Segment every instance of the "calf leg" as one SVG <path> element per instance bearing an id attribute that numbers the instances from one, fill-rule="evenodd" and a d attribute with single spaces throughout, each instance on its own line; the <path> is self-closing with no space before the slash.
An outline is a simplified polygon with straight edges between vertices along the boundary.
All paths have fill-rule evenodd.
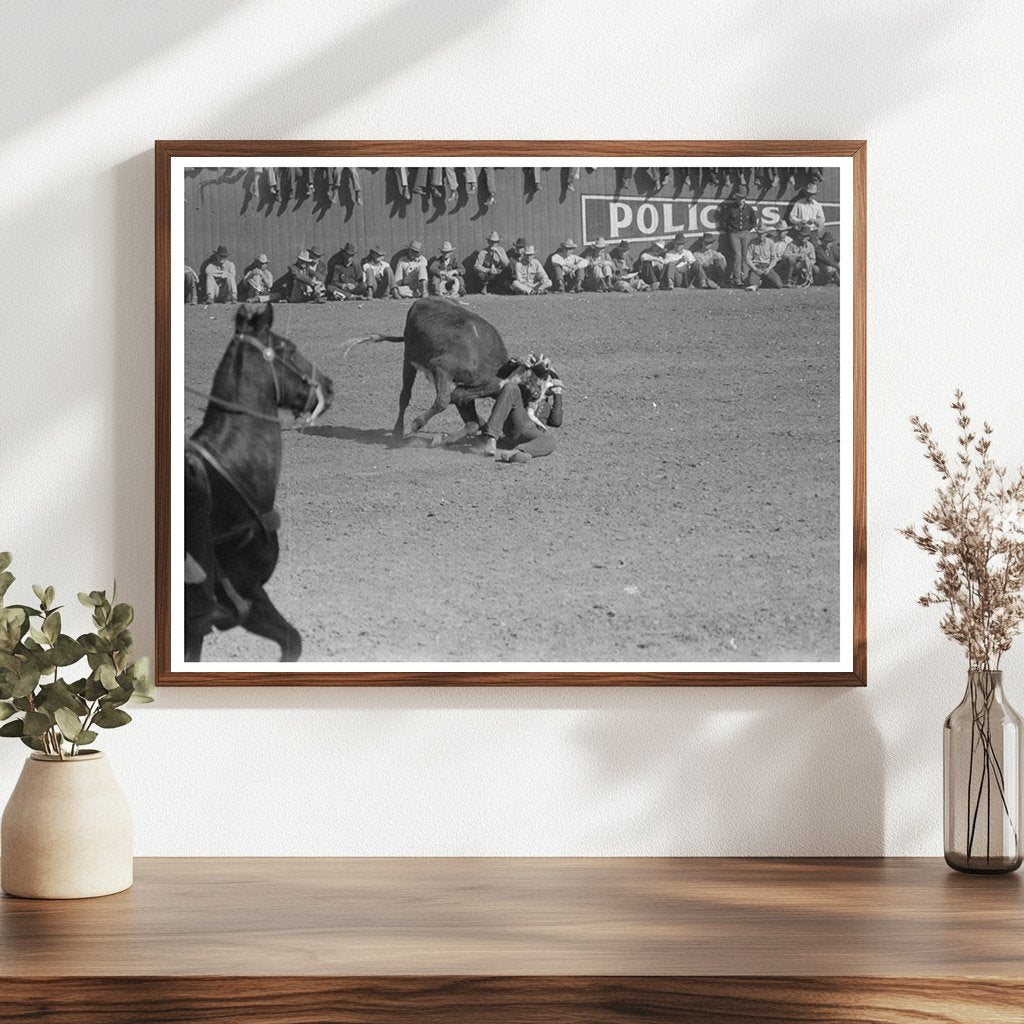
<path id="1" fill-rule="evenodd" d="M 260 587 L 251 595 L 252 605 L 250 611 L 241 624 L 248 632 L 273 640 L 281 647 L 281 662 L 293 662 L 298 660 L 302 651 L 302 643 L 300 634 L 281 614 L 273 604 L 264 589 Z"/>
<path id="2" fill-rule="evenodd" d="M 451 403 L 451 397 L 454 387 L 453 383 L 447 375 L 441 371 L 434 371 L 433 377 L 436 391 L 435 401 L 428 410 L 413 421 L 412 428 L 412 433 L 418 432 L 435 416 L 442 412 Z"/>
<path id="3" fill-rule="evenodd" d="M 403 364 L 403 381 L 400 395 L 398 416 L 394 428 L 394 435 L 401 437 L 404 433 L 404 420 L 406 411 L 411 400 L 412 391 L 417 371 L 416 367 L 406 358 Z"/>

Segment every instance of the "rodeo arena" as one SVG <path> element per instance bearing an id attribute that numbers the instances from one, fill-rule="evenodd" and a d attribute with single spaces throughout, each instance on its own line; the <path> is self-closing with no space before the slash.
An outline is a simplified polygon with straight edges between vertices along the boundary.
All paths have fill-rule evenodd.
<path id="1" fill-rule="evenodd" d="M 281 660 L 340 670 L 354 666 L 412 668 L 673 665 L 835 661 L 839 651 L 840 219 L 839 172 L 836 168 L 730 167 L 316 167 L 190 167 L 184 171 L 184 501 L 185 581 L 184 659 L 240 668 Z"/>

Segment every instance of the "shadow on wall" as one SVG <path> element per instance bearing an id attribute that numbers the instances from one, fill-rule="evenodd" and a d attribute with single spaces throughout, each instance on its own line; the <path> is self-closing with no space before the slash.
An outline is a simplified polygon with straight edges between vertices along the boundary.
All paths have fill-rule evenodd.
<path id="1" fill-rule="evenodd" d="M 838 856 L 878 855 L 884 852 L 886 785 L 882 739 L 872 720 L 867 690 L 807 688 L 423 688 L 164 688 L 149 714 L 180 708 L 253 710 L 254 720 L 267 721 L 266 711 L 296 709 L 323 717 L 370 711 L 379 716 L 383 733 L 395 713 L 450 711 L 572 712 L 551 760 L 578 763 L 578 777 L 564 778 L 568 793 L 547 792 L 545 798 L 565 807 L 582 798 L 590 811 L 583 815 L 571 845 L 599 856 L 634 855 Z M 504 756 L 516 759 L 514 738 Z M 549 781 L 557 788 L 561 776 L 552 774 Z"/>

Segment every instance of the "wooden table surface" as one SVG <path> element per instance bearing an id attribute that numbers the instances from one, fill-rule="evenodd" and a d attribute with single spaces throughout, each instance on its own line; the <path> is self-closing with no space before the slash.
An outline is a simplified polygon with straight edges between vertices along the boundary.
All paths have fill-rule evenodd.
<path id="1" fill-rule="evenodd" d="M 1021 876 L 966 876 L 933 859 L 139 859 L 135 887 L 124 893 L 94 900 L 49 902 L 3 898 L 0 905 L 0 1007 L 59 988 L 72 1002 L 47 1004 L 55 1021 L 188 1020 L 130 1006 L 135 1016 L 114 1016 L 110 1001 L 90 1017 L 82 993 L 106 991 L 144 997 L 130 979 L 147 979 L 147 1001 L 180 991 L 219 1000 L 220 1021 L 562 1021 L 628 1020 L 898 1022 L 893 1000 L 909 998 L 915 1008 L 940 998 L 944 1015 L 923 1020 L 1024 1023 L 1024 890 Z M 558 997 L 550 1016 L 509 1014 L 515 990 L 526 1000 Z M 312 1016 L 319 996 L 332 1000 L 334 1016 Z M 506 1015 L 488 1016 L 489 997 L 495 997 Z M 303 992 L 302 1015 L 285 995 Z M 635 1018 L 621 1012 L 644 993 Z M 952 999 L 963 1002 L 962 1016 L 953 1015 Z M 762 1016 L 749 1016 L 753 998 Z M 77 1015 L 58 1015 L 73 1004 Z"/>

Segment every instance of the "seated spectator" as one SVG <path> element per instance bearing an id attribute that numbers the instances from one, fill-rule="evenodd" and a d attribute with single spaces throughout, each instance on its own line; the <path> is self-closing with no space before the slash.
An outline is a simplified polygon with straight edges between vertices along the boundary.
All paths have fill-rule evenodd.
<path id="1" fill-rule="evenodd" d="M 756 227 L 755 239 L 746 249 L 746 290 L 755 291 L 762 287 L 774 289 L 781 289 L 784 285 L 775 270 L 779 257 L 776 241 L 769 236 L 768 228 L 761 222 Z"/>
<path id="2" fill-rule="evenodd" d="M 270 300 L 274 277 L 268 266 L 269 261 L 266 254 L 260 253 L 243 274 L 241 291 L 243 301 L 253 301 L 266 302 Z"/>
<path id="3" fill-rule="evenodd" d="M 309 247 L 309 273 L 318 283 L 320 292 L 324 291 L 324 287 L 326 282 L 326 266 L 323 255 L 315 245 Z"/>
<path id="4" fill-rule="evenodd" d="M 485 452 L 503 462 L 524 463 L 534 458 L 550 455 L 555 450 L 556 442 L 549 428 L 561 427 L 563 420 L 563 384 L 547 359 L 542 356 L 538 358 L 530 356 L 526 362 L 511 358 L 498 372 L 505 380 L 482 432 L 487 439 Z"/>
<path id="5" fill-rule="evenodd" d="M 206 303 L 229 301 L 237 302 L 236 266 L 228 259 L 228 249 L 223 245 L 219 245 L 215 251 L 205 262 L 201 270 L 204 283 Z"/>
<path id="6" fill-rule="evenodd" d="M 456 260 L 453 247 L 447 240 L 441 247 L 438 255 L 432 258 L 428 265 L 428 280 L 431 293 L 435 295 L 444 296 L 455 298 L 464 293 L 464 272 L 462 267 Z"/>
<path id="7" fill-rule="evenodd" d="M 693 280 L 696 287 L 706 289 L 716 289 L 720 288 L 725 275 L 726 267 L 726 260 L 723 254 L 717 249 L 717 234 L 713 232 L 704 232 L 692 251 L 695 261 L 693 265 Z"/>
<path id="8" fill-rule="evenodd" d="M 331 269 L 329 279 L 326 285 L 326 293 L 329 300 L 348 301 L 368 296 L 368 288 L 361 268 L 354 262 L 355 248 L 349 241 L 338 253 Z"/>
<path id="9" fill-rule="evenodd" d="M 811 229 L 805 224 L 796 231 L 796 238 L 790 239 L 779 262 L 780 276 L 786 288 L 796 288 L 809 287 L 812 283 L 816 258 L 815 247 L 811 240 Z"/>
<path id="10" fill-rule="evenodd" d="M 832 284 L 839 285 L 840 278 L 839 248 L 831 232 L 824 232 L 815 248 L 815 257 L 814 278 L 815 284 L 822 285 Z"/>
<path id="11" fill-rule="evenodd" d="M 825 228 L 825 217 L 823 208 L 816 198 L 818 190 L 817 184 L 812 181 L 805 185 L 792 204 L 788 212 L 788 219 L 792 228 L 796 231 L 805 226 L 809 228 L 809 233 L 814 236 L 811 241 L 816 241 Z"/>
<path id="12" fill-rule="evenodd" d="M 320 303 L 325 302 L 325 289 L 323 281 L 317 272 L 318 262 L 308 250 L 302 250 L 293 264 L 289 266 L 287 274 L 288 280 L 288 302 L 295 303 L 315 302 Z"/>
<path id="13" fill-rule="evenodd" d="M 693 269 L 696 259 L 693 253 L 686 245 L 685 232 L 678 232 L 664 254 L 664 264 L 662 269 L 661 286 L 662 290 L 672 290 L 677 287 L 689 288 L 693 278 Z"/>
<path id="14" fill-rule="evenodd" d="M 532 295 L 538 295 L 546 293 L 551 287 L 552 283 L 542 264 L 535 258 L 536 250 L 534 246 L 529 245 L 522 252 L 519 259 L 512 266 L 512 278 L 510 287 L 513 294 Z"/>
<path id="15" fill-rule="evenodd" d="M 527 242 L 525 238 L 520 235 L 515 241 L 507 250 L 507 255 L 511 263 L 517 261 L 521 255 L 523 250 L 527 247 Z"/>
<path id="16" fill-rule="evenodd" d="M 627 240 L 620 240 L 612 251 L 611 255 L 614 271 L 612 282 L 613 290 L 622 292 L 645 291 L 649 288 L 634 268 L 633 255 L 629 252 L 630 244 Z"/>
<path id="17" fill-rule="evenodd" d="M 411 298 L 426 297 L 428 293 L 428 284 L 427 261 L 422 252 L 422 243 L 415 240 L 410 243 L 396 264 L 394 293 L 400 298 Z"/>
<path id="18" fill-rule="evenodd" d="M 381 250 L 375 246 L 371 246 L 368 256 L 363 264 L 363 278 L 366 289 L 366 295 L 369 299 L 393 297 L 395 285 L 394 271 Z"/>
<path id="19" fill-rule="evenodd" d="M 639 255 L 639 277 L 649 288 L 654 288 L 660 285 L 665 264 L 665 244 L 660 240 L 656 239 L 645 249 Z"/>
<path id="20" fill-rule="evenodd" d="M 185 271 L 185 298 L 187 303 L 195 306 L 198 302 L 198 292 L 199 278 L 195 271 L 191 267 L 186 265 L 184 269 Z"/>
<path id="21" fill-rule="evenodd" d="M 510 266 L 510 261 L 504 249 L 499 245 L 500 237 L 496 231 L 492 231 L 486 238 L 487 245 L 479 251 L 474 264 L 474 273 L 483 294 L 488 294 L 489 288 L 505 275 Z"/>
<path id="22" fill-rule="evenodd" d="M 587 262 L 585 281 L 585 288 L 589 291 L 605 292 L 613 290 L 614 264 L 608 252 L 608 245 L 604 237 L 599 237 L 589 248 L 584 255 Z"/>
<path id="23" fill-rule="evenodd" d="M 549 258 L 554 290 L 560 292 L 580 292 L 583 288 L 588 261 L 575 251 L 578 247 L 572 238 L 566 238 Z"/>

